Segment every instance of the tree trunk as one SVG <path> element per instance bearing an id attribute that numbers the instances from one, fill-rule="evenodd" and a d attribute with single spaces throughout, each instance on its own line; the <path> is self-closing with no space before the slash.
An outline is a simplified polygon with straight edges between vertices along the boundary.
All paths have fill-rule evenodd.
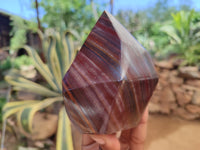
<path id="1" fill-rule="evenodd" d="M 42 31 L 41 25 L 39 17 L 39 13 L 38 4 L 38 0 L 35 0 L 36 13 L 37 17 L 38 29 L 40 29 Z"/>
<path id="2" fill-rule="evenodd" d="M 43 31 L 41 25 L 39 17 L 38 1 L 39 0 L 35 0 L 36 15 L 37 17 L 38 29 L 42 32 Z M 40 39 L 38 45 L 39 43 L 39 50 L 40 48 L 39 54 L 40 56 L 44 63 L 45 61 L 46 63 L 45 56 L 43 50 L 42 41 L 41 40 L 43 39 L 38 38 Z"/>

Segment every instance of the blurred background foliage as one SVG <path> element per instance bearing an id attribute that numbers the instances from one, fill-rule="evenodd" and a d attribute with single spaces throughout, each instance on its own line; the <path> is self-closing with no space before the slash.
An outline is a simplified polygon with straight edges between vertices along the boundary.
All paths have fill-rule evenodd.
<path id="1" fill-rule="evenodd" d="M 28 60 L 23 55 L 19 57 L 21 59 L 15 59 L 16 62 L 12 62 L 22 66 L 21 61 L 29 61 L 23 63 L 27 65 L 32 63 L 36 69 L 41 75 L 45 81 L 45 83 L 38 83 L 34 82 L 19 71 L 20 68 L 14 69 L 18 67 L 12 67 L 5 77 L 5 79 L 9 84 L 13 86 L 13 91 L 22 91 L 34 93 L 41 96 L 44 99 L 31 99 L 33 100 L 26 99 L 23 101 L 17 101 L 17 97 L 15 101 L 11 101 L 4 106 L 3 111 L 3 118 L 4 122 L 9 117 L 16 114 L 17 118 L 18 125 L 25 135 L 32 133 L 32 135 L 37 134 L 33 132 L 32 125 L 33 120 L 35 113 L 43 109 L 43 110 L 50 105 L 54 106 L 54 112 L 51 113 L 59 114 L 58 134 L 56 142 L 57 144 L 57 150 L 64 150 L 66 149 L 73 150 L 70 123 L 66 113 L 64 109 L 62 109 L 62 103 L 63 99 L 62 94 L 62 79 L 70 65 L 75 56 L 77 49 L 74 44 L 72 40 L 73 33 L 69 31 L 62 33 L 49 28 L 50 29 L 45 30 L 45 33 L 40 33 L 40 38 L 42 42 L 45 63 L 44 63 L 36 50 L 28 45 L 24 45 L 23 47 L 27 52 L 29 56 Z M 57 102 L 57 106 L 53 104 Z"/>
<path id="2" fill-rule="evenodd" d="M 171 1 L 163 0 L 159 0 L 154 7 L 135 13 L 131 10 L 123 11 L 119 11 L 116 16 L 121 23 L 127 28 L 146 49 L 150 51 L 153 56 L 159 59 L 162 58 L 162 59 L 167 58 L 172 54 L 176 54 L 181 57 L 184 61 L 184 65 L 198 65 L 200 62 L 199 55 L 200 49 L 199 44 L 200 36 L 199 38 L 200 30 L 200 24 L 199 20 L 200 16 L 200 12 L 193 10 L 190 5 L 180 4 L 179 9 L 172 5 L 171 7 L 167 4 Z"/>
<path id="3" fill-rule="evenodd" d="M 156 4 L 152 7 L 135 12 L 132 10 L 119 10 L 115 15 L 118 20 L 122 23 L 139 42 L 157 58 L 166 58 L 172 54 L 176 54 L 185 60 L 184 64 L 189 65 L 199 64 L 199 56 L 195 56 L 199 53 L 198 43 L 199 45 L 200 12 L 194 10 L 190 7 L 189 2 L 184 1 L 180 1 L 179 6 L 170 5 L 170 0 L 158 0 Z M 52 0 L 42 0 L 38 2 L 38 9 L 40 8 L 45 12 L 38 22 L 24 20 L 16 16 L 12 17 L 12 24 L 13 28 L 11 34 L 13 36 L 11 39 L 11 49 L 16 49 L 18 48 L 27 42 L 26 37 L 27 31 L 36 32 L 38 28 L 41 30 L 51 27 L 62 32 L 66 30 L 72 30 L 77 32 L 81 43 L 85 40 L 90 31 L 106 5 L 97 1 L 90 0 L 90 1 L 83 0 L 83 1 L 76 0 L 70 1 L 60 0 L 56 1 Z M 107 5 L 114 5 L 115 1 L 108 1 Z M 32 3 L 32 8 L 36 10 L 35 0 Z"/>
<path id="4" fill-rule="evenodd" d="M 61 101 L 61 80 L 74 57 L 77 49 L 79 49 L 97 20 L 106 6 L 110 5 L 110 12 L 112 13 L 114 8 L 115 0 L 109 0 L 104 3 L 97 0 L 32 0 L 31 7 L 32 9 L 36 10 L 36 17 L 30 20 L 26 20 L 14 15 L 10 16 L 12 29 L 10 33 L 10 45 L 4 49 L 9 51 L 9 56 L 5 59 L 0 61 L 0 70 L 1 74 L 5 72 L 8 83 L 14 86 L 14 90 L 18 91 L 22 90 L 23 91 L 30 90 L 42 96 L 43 100 L 37 100 L 32 103 L 34 103 L 30 108 L 29 103 L 17 103 L 13 102 L 7 103 L 4 109 L 12 107 L 18 111 L 9 110 L 14 114 L 17 113 L 21 116 L 28 109 L 34 112 L 44 109 L 51 104 L 57 101 Z M 191 8 L 189 4 L 190 1 L 180 1 L 179 6 L 175 6 L 171 5 L 170 0 L 157 0 L 155 5 L 139 11 L 127 10 L 120 10 L 113 14 L 130 32 L 152 55 L 156 59 L 166 59 L 173 55 L 182 60 L 182 65 L 200 65 L 200 12 Z M 40 80 L 35 80 L 36 84 L 31 80 L 26 79 L 23 75 L 19 74 L 21 67 L 25 65 L 28 66 L 33 65 L 36 69 L 38 74 L 42 76 Z M 21 120 L 21 128 L 27 128 L 31 131 L 32 116 L 23 116 L 26 120 L 25 125 Z M 32 47 L 28 46 L 29 34 L 34 34 L 38 36 L 37 44 Z M 60 109 L 56 112 L 62 116 L 62 120 L 68 118 L 63 113 L 63 109 Z M 5 97 L 0 98 L 0 111 L 5 103 Z M 27 49 L 24 55 L 19 56 L 19 51 Z M 58 144 L 60 149 L 62 149 L 62 142 Z M 39 10 L 43 10 L 43 14 L 39 15 Z M 63 133 L 58 128 L 59 134 Z M 7 114 L 6 118 L 11 115 Z M 71 129 L 68 124 L 69 131 Z M 66 67 L 64 63 L 68 64 Z"/>

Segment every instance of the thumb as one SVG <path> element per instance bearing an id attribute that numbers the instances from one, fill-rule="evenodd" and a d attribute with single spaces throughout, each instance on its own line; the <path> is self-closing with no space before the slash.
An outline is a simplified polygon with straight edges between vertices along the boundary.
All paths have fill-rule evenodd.
<path id="1" fill-rule="evenodd" d="M 120 150 L 120 143 L 117 137 L 115 136 L 117 135 L 90 135 L 93 140 L 99 144 L 102 149 L 103 150 Z"/>

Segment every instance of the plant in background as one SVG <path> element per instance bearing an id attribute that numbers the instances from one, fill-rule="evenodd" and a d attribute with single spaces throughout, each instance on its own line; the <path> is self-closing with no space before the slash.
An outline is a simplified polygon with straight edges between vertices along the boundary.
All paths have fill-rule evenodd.
<path id="1" fill-rule="evenodd" d="M 48 27 L 53 28 L 55 28 L 61 30 L 72 29 L 77 31 L 80 35 L 82 40 L 84 41 L 89 32 L 94 25 L 100 14 L 100 5 L 95 2 L 97 1 L 90 0 L 90 2 L 85 0 L 66 0 L 40 0 L 39 5 L 44 11 L 45 12 L 41 20 L 42 23 Z"/>
<path id="2" fill-rule="evenodd" d="M 146 49 L 150 50 L 154 49 L 154 42 L 151 38 L 151 31 L 150 31 L 153 24 L 149 21 L 145 13 L 146 12 L 142 12 L 132 13 L 134 12 L 130 10 L 122 11 L 124 10 L 119 10 L 116 16 L 116 17 L 128 30 L 131 34 L 135 36 L 135 37 Z"/>
<path id="3" fill-rule="evenodd" d="M 14 59 L 10 59 L 12 58 L 9 56 L 4 60 L 1 62 L 0 63 L 0 70 L 4 71 L 5 70 L 11 69 L 12 67 L 16 69 L 20 69 L 21 66 L 28 66 L 33 65 L 33 61 L 32 60 L 29 56 L 25 55 L 21 55 L 23 56 L 19 56 Z"/>
<path id="4" fill-rule="evenodd" d="M 37 26 L 38 25 L 34 22 L 28 21 L 21 18 L 17 16 L 11 16 L 11 23 L 10 23 L 12 27 L 12 29 L 10 33 L 11 37 L 10 44 L 10 50 L 13 51 L 14 51 L 20 48 L 25 44 L 26 44 L 27 41 L 26 36 L 27 32 L 29 31 L 33 32 L 33 33 L 38 31 Z M 11 53 L 13 53 L 12 51 Z"/>
<path id="5" fill-rule="evenodd" d="M 61 82 L 63 77 L 75 56 L 76 52 L 74 45 L 72 41 L 72 34 L 69 32 L 65 32 L 65 34 L 62 34 L 53 30 L 47 30 L 44 34 L 40 33 L 41 38 L 43 46 L 43 50 L 45 53 L 46 63 L 43 62 L 39 56 L 36 50 L 26 45 L 23 48 L 27 51 L 29 55 L 32 59 L 34 63 L 34 65 L 37 70 L 43 77 L 46 81 L 48 85 L 43 85 L 30 81 L 20 74 L 19 70 L 15 69 L 11 70 L 9 74 L 5 76 L 5 80 L 12 85 L 15 91 L 27 91 L 38 94 L 46 98 L 42 100 L 36 100 L 16 101 L 10 102 L 5 105 L 3 109 L 3 120 L 5 121 L 10 115 L 17 114 L 17 121 L 19 126 L 23 131 L 28 132 L 32 132 L 32 121 L 35 113 L 40 110 L 44 109 L 50 105 L 54 104 L 56 102 L 62 103 L 63 100 L 62 95 L 62 86 Z M 56 145 L 58 150 L 64 150 L 68 149 L 73 150 L 70 123 L 64 108 L 61 108 L 59 114 L 59 120 L 57 134 L 57 141 Z"/>
<path id="6" fill-rule="evenodd" d="M 144 47 L 148 50 L 150 50 L 150 53 L 153 53 L 153 56 L 156 56 L 156 58 L 165 58 L 168 54 L 174 50 L 174 44 L 173 47 L 170 41 L 171 39 L 167 33 L 160 30 L 163 26 L 170 25 L 172 25 L 172 17 L 168 14 L 172 13 L 177 14 L 175 13 L 179 10 L 187 11 L 191 10 L 191 8 L 188 1 L 179 1 L 179 7 L 175 6 L 177 5 L 172 4 L 170 0 L 158 0 L 153 7 L 148 7 L 145 9 L 135 12 L 127 10 L 122 10 L 118 11 L 116 16 L 121 23 L 127 28 Z M 192 24 L 195 25 L 198 21 L 199 23 L 199 15 L 195 12 L 193 16 Z"/>
<path id="7" fill-rule="evenodd" d="M 174 21 L 170 22 L 166 25 L 160 28 L 160 30 L 168 35 L 170 39 L 170 43 L 169 45 L 165 47 L 165 53 L 176 53 L 180 55 L 185 61 L 184 64 L 194 65 L 195 64 L 200 63 L 200 22 L 197 20 L 194 17 L 196 12 L 193 10 L 192 10 L 189 12 L 181 11 L 175 14 L 172 14 L 173 20 Z M 194 18 L 195 20 L 195 22 L 194 23 Z"/>
<path id="8" fill-rule="evenodd" d="M 6 102 L 6 98 L 2 97 L 0 97 L 0 110 L 2 113 L 2 109 Z M 2 117 L 3 117 L 1 113 L 0 115 L 0 122 L 2 122 Z"/>
<path id="9" fill-rule="evenodd" d="M 12 67 L 11 58 L 9 57 L 8 56 L 5 60 L 1 61 L 0 62 L 0 71 L 2 72 L 11 68 Z"/>

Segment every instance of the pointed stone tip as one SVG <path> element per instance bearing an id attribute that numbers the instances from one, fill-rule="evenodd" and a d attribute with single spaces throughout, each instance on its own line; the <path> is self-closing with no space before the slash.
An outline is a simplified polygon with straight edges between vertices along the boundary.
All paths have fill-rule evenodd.
<path id="1" fill-rule="evenodd" d="M 103 13 L 104 15 L 104 13 L 108 15 L 112 15 L 106 10 L 104 10 Z"/>

